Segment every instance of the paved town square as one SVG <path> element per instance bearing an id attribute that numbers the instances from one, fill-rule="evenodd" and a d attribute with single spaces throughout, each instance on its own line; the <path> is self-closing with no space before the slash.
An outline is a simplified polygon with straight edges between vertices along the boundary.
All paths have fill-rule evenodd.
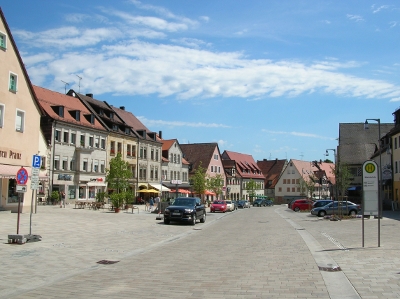
<path id="1" fill-rule="evenodd" d="M 17 213 L 0 212 L 0 248 L 1 268 L 0 298 L 337 298 L 395 298 L 400 296 L 400 257 L 396 255 L 399 245 L 397 234 L 400 228 L 399 212 L 385 212 L 381 222 L 381 247 L 377 246 L 377 219 L 365 219 L 365 247 L 362 247 L 362 222 L 360 218 L 338 221 L 331 221 L 313 216 L 308 213 L 295 213 L 283 205 L 239 210 L 229 213 L 208 213 L 206 224 L 198 223 L 194 226 L 183 224 L 164 225 L 163 220 L 156 220 L 156 215 L 145 211 L 143 205 L 139 211 L 114 213 L 107 210 L 76 209 L 70 205 L 65 208 L 54 206 L 39 206 L 37 213 L 32 215 L 32 233 L 42 236 L 42 240 L 21 245 L 7 243 L 7 235 L 16 233 Z M 30 213 L 23 213 L 20 220 L 20 233 L 29 234 Z"/>

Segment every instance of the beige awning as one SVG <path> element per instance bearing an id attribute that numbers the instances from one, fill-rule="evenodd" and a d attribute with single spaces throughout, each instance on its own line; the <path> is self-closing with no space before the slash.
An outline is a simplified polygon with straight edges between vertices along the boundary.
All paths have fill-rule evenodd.
<path id="1" fill-rule="evenodd" d="M 0 178 L 16 178 L 17 173 L 21 166 L 15 165 L 0 164 Z M 26 167 L 23 167 L 27 170 L 29 178 L 30 176 L 31 178 L 31 167 L 24 166 Z"/>
<path id="2" fill-rule="evenodd" d="M 158 189 L 158 190 L 163 192 L 166 191 L 164 192 L 169 192 L 170 190 L 169 188 L 162 185 L 158 183 L 150 183 L 150 184 L 153 188 Z"/>

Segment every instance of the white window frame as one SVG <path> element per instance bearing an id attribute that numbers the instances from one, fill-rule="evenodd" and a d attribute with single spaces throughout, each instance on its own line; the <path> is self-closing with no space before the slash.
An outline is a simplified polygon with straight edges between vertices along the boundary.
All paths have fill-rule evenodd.
<path id="1" fill-rule="evenodd" d="M 18 109 L 16 111 L 15 127 L 17 132 L 24 132 L 25 120 L 25 111 Z M 20 124 L 18 123 L 17 122 L 19 118 L 19 114 L 20 114 L 21 122 Z M 18 130 L 18 126 L 20 125 L 20 127 Z"/>
<path id="2" fill-rule="evenodd" d="M 9 81 L 8 83 L 9 91 L 12 92 L 16 93 L 18 90 L 18 75 L 10 71 L 9 74 Z M 14 77 L 15 79 L 15 87 L 13 88 L 11 88 L 11 78 Z"/>
<path id="3" fill-rule="evenodd" d="M 4 45 L 0 44 L 0 48 L 3 49 L 7 49 L 7 41 L 8 39 L 6 34 L 1 31 L 0 32 L 0 37 L 3 37 Z"/>
<path id="4" fill-rule="evenodd" d="M 4 121 L 5 109 L 5 105 L 0 103 L 0 127 L 1 129 L 4 125 Z"/>
<path id="5" fill-rule="evenodd" d="M 54 138 L 56 142 L 61 142 L 61 138 L 62 138 L 61 134 L 62 134 L 61 130 L 57 129 L 55 130 L 55 134 Z M 57 137 L 58 135 L 58 139 Z"/>

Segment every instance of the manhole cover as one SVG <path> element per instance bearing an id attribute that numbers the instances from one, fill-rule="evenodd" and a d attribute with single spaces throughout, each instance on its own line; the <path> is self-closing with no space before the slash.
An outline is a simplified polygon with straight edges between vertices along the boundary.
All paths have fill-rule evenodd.
<path id="1" fill-rule="evenodd" d="M 99 264 L 114 264 L 120 262 L 118 261 L 112 261 L 106 260 L 102 260 L 97 262 Z"/>
<path id="2" fill-rule="evenodd" d="M 318 266 L 320 271 L 326 271 L 330 272 L 341 271 L 341 268 L 339 266 L 335 267 L 329 266 L 330 267 L 326 267 Z"/>

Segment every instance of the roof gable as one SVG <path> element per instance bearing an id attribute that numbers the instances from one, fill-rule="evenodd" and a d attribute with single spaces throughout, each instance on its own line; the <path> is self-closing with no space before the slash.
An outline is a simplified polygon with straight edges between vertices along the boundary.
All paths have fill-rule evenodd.
<path id="1" fill-rule="evenodd" d="M 87 127 L 94 128 L 100 130 L 106 130 L 97 120 L 92 124 L 85 116 L 91 115 L 93 113 L 86 107 L 85 107 L 79 99 L 53 91 L 37 86 L 33 86 L 36 95 L 40 105 L 47 115 L 52 119 L 69 123 Z M 63 107 L 64 112 L 62 116 L 57 113 L 55 107 Z M 80 116 L 81 117 L 77 118 L 78 112 Z"/>
<path id="2" fill-rule="evenodd" d="M 201 164 L 203 168 L 207 169 L 210 164 L 216 149 L 221 157 L 220 153 L 219 148 L 217 143 L 196 143 L 194 144 L 180 144 L 181 149 L 183 153 L 185 160 L 192 164 L 192 168 L 191 172 L 194 172 L 199 166 Z"/>

